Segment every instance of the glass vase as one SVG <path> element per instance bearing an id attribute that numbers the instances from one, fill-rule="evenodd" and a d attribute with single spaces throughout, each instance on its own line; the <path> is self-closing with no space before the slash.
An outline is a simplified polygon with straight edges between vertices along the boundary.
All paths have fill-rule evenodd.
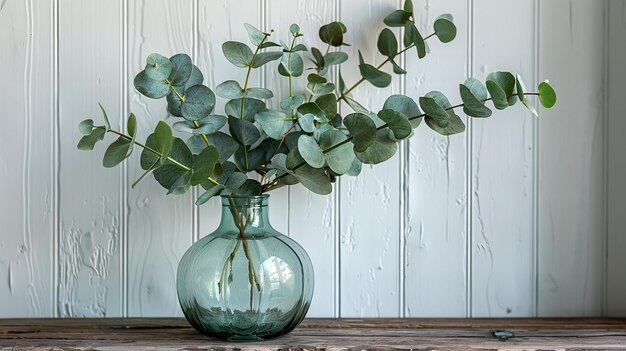
<path id="1" fill-rule="evenodd" d="M 191 325 L 203 335 L 226 340 L 267 340 L 290 332 L 302 321 L 309 307 L 313 292 L 313 269 L 310 259 L 304 249 L 293 240 L 275 230 L 268 220 L 268 195 L 256 196 L 222 196 L 221 222 L 217 229 L 191 246 L 183 256 L 178 266 L 177 283 L 178 298 L 184 314 Z"/>

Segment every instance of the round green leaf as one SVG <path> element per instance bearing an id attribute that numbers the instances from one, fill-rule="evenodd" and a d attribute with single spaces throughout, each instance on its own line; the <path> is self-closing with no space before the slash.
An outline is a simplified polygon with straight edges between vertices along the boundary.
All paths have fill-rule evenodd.
<path id="1" fill-rule="evenodd" d="M 230 116 L 229 115 L 228 121 L 230 133 L 233 138 L 243 145 L 251 145 L 255 143 L 260 137 L 260 132 L 251 122 L 247 120 L 243 120 Z"/>
<path id="2" fill-rule="evenodd" d="M 233 116 L 239 118 L 243 118 L 250 121 L 254 121 L 254 116 L 260 111 L 266 108 L 266 104 L 263 101 L 251 98 L 244 98 L 242 99 L 236 99 L 228 101 L 225 106 L 225 111 L 228 116 Z M 243 117 L 242 114 L 242 102 L 243 104 Z"/>
<path id="3" fill-rule="evenodd" d="M 409 97 L 404 95 L 392 95 L 388 98 L 386 100 L 383 106 L 383 109 L 390 109 L 401 113 L 410 118 L 418 116 L 422 114 L 417 104 L 413 99 Z M 423 118 L 415 118 L 410 120 L 411 126 L 415 129 L 420 123 Z"/>
<path id="4" fill-rule="evenodd" d="M 384 28 L 379 35 L 377 44 L 379 52 L 383 55 L 388 57 L 392 59 L 397 55 L 398 51 L 398 45 L 397 40 L 395 36 L 391 30 L 387 28 Z"/>
<path id="5" fill-rule="evenodd" d="M 151 53 L 147 58 L 147 63 L 144 71 L 148 78 L 158 81 L 165 81 L 169 77 L 172 70 L 172 64 L 169 59 L 161 55 L 156 53 Z"/>
<path id="6" fill-rule="evenodd" d="M 219 153 L 219 162 L 223 163 L 229 159 L 235 152 L 239 146 L 237 142 L 233 138 L 227 134 L 222 132 L 217 132 L 207 136 L 210 144 L 215 146 Z M 203 140 L 200 141 L 204 142 Z"/>
<path id="7" fill-rule="evenodd" d="M 333 93 L 323 95 L 317 98 L 315 102 L 322 110 L 325 114 L 328 119 L 333 118 L 337 113 L 337 96 Z"/>
<path id="8" fill-rule="evenodd" d="M 210 115 L 201 120 L 195 121 L 180 121 L 173 124 L 173 129 L 181 132 L 185 132 L 195 134 L 206 134 L 204 135 L 212 134 L 218 131 L 226 124 L 227 120 L 226 116 L 216 115 Z"/>
<path id="9" fill-rule="evenodd" d="M 207 191 L 200 196 L 198 198 L 195 203 L 197 204 L 195 205 L 201 205 L 205 203 L 214 196 L 218 195 L 224 188 L 222 184 L 218 185 L 211 183 L 212 185 Z"/>
<path id="10" fill-rule="evenodd" d="M 187 177 L 191 176 L 190 171 L 187 171 L 172 163 L 168 160 L 164 165 L 158 168 L 153 171 L 154 178 L 158 181 L 161 186 L 177 194 L 185 192 L 188 185 Z M 189 149 L 186 145 L 184 141 L 179 138 L 174 138 L 171 144 L 171 153 L 170 155 L 173 159 L 191 169 L 193 162 L 193 157 Z M 183 184 L 178 180 L 182 177 L 185 177 Z M 157 142 L 157 135 L 155 130 L 155 136 L 154 141 Z"/>
<path id="11" fill-rule="evenodd" d="M 192 65 L 192 69 L 191 74 L 184 87 L 184 90 L 188 89 L 194 85 L 198 85 L 203 83 L 204 77 L 202 73 L 199 69 L 199 68 L 194 65 Z"/>
<path id="12" fill-rule="evenodd" d="M 244 97 L 246 95 L 243 89 L 237 81 L 232 80 L 228 80 L 216 86 L 216 92 L 218 96 L 229 99 L 236 99 Z"/>
<path id="13" fill-rule="evenodd" d="M 508 102 L 508 106 L 513 106 L 517 102 L 517 98 L 515 90 L 516 88 L 516 79 L 514 75 L 509 72 L 504 72 L 501 71 L 497 72 L 493 72 L 488 75 L 486 79 L 488 81 L 492 81 L 498 85 L 502 89 L 506 95 Z"/>
<path id="14" fill-rule="evenodd" d="M 454 113 L 455 112 L 451 111 L 447 111 L 449 115 L 449 121 L 448 125 L 444 128 L 440 127 L 432 117 L 428 116 L 425 119 L 426 124 L 433 130 L 442 135 L 446 136 L 461 133 L 465 131 L 465 125 L 459 116 Z"/>
<path id="15" fill-rule="evenodd" d="M 353 138 L 354 150 L 358 152 L 363 152 L 376 141 L 377 130 L 374 121 L 366 115 L 361 113 L 352 113 L 345 117 L 344 124 Z"/>
<path id="16" fill-rule="evenodd" d="M 282 57 L 284 52 L 280 51 L 273 51 L 271 52 L 266 52 L 258 53 L 255 59 L 254 58 L 253 68 L 257 68 L 262 66 L 267 63 L 278 59 Z"/>
<path id="17" fill-rule="evenodd" d="M 79 127 L 80 134 L 87 135 L 91 134 L 94 126 L 94 121 L 91 119 L 87 119 L 80 122 Z"/>
<path id="18" fill-rule="evenodd" d="M 387 73 L 377 69 L 373 66 L 368 64 L 360 64 L 359 66 L 360 72 L 362 77 L 376 87 L 383 88 L 389 86 L 391 83 L 392 76 Z"/>
<path id="19" fill-rule="evenodd" d="M 295 35 L 299 33 L 300 32 L 300 28 L 299 25 L 294 23 L 290 25 L 289 29 L 292 35 Z"/>
<path id="20" fill-rule="evenodd" d="M 330 169 L 337 174 L 342 175 L 349 171 L 353 164 L 355 157 L 356 157 L 353 148 L 353 144 L 349 142 L 340 145 L 340 143 L 344 142 L 347 138 L 342 132 L 336 129 L 330 129 L 320 135 L 319 143 L 324 152 L 326 161 Z"/>
<path id="21" fill-rule="evenodd" d="M 262 191 L 262 185 L 257 181 L 253 179 L 247 179 L 242 186 L 241 186 L 236 190 L 233 193 L 234 195 L 239 196 L 256 196 L 261 195 Z"/>
<path id="22" fill-rule="evenodd" d="M 346 28 L 344 24 L 340 22 L 333 22 L 322 26 L 319 30 L 319 36 L 322 41 L 327 44 L 337 47 L 343 45 L 343 34 L 346 32 Z"/>
<path id="23" fill-rule="evenodd" d="M 385 109 L 378 112 L 378 117 L 384 121 L 388 125 L 389 129 L 393 132 L 396 140 L 401 140 L 410 136 L 412 131 L 412 127 L 409 121 L 407 116 L 400 112 L 390 109 Z"/>
<path id="24" fill-rule="evenodd" d="M 217 149 L 213 146 L 209 145 L 194 159 L 192 169 L 192 174 L 190 182 L 194 186 L 200 184 L 208 179 L 212 175 L 216 165 L 219 160 L 219 153 Z"/>
<path id="25" fill-rule="evenodd" d="M 407 21 L 409 21 L 410 17 L 411 17 L 412 13 L 407 11 L 401 10 L 396 10 L 385 17 L 383 21 L 387 26 L 392 27 L 400 27 L 404 26 Z"/>
<path id="26" fill-rule="evenodd" d="M 361 152 L 355 152 L 356 156 L 362 163 L 367 164 L 377 164 L 385 161 L 391 158 L 396 153 L 397 149 L 397 143 L 389 139 L 387 136 L 388 131 L 384 129 L 377 132 L 376 141 L 368 147 L 365 151 Z"/>
<path id="27" fill-rule="evenodd" d="M 203 85 L 196 85 L 185 91 L 185 100 L 182 104 L 181 109 L 182 114 L 185 119 L 193 121 L 202 119 L 209 115 L 213 109 L 215 104 L 215 95 L 209 88 Z"/>
<path id="28" fill-rule="evenodd" d="M 277 140 L 281 140 L 283 136 L 289 129 L 291 125 L 290 121 L 286 121 L 286 114 L 282 112 L 268 109 L 259 111 L 256 115 L 255 119 L 261 126 L 264 132 L 271 138 Z"/>
<path id="29" fill-rule="evenodd" d="M 159 121 L 155 129 L 154 134 L 154 143 L 156 150 L 161 153 L 160 159 L 162 164 L 164 164 L 172 151 L 173 139 L 172 131 L 169 125 L 163 121 Z"/>
<path id="30" fill-rule="evenodd" d="M 296 53 L 286 52 L 282 53 L 282 57 L 281 62 L 278 69 L 279 73 L 283 76 L 287 76 L 298 77 L 302 75 L 304 68 L 304 64 L 302 58 Z"/>
<path id="31" fill-rule="evenodd" d="M 254 46 L 258 46 L 262 43 L 266 36 L 263 32 L 251 25 L 247 23 L 244 24 L 244 25 L 248 33 L 250 41 Z"/>
<path id="32" fill-rule="evenodd" d="M 487 89 L 483 86 L 481 82 L 473 78 L 468 78 L 465 83 L 460 85 L 460 95 L 464 105 L 463 109 L 468 116 L 477 117 L 487 117 L 491 116 L 492 112 L 490 109 L 485 106 L 484 102 L 487 98 Z"/>
<path id="33" fill-rule="evenodd" d="M 106 133 L 106 130 L 102 128 L 96 128 L 88 135 L 83 136 L 79 141 L 76 147 L 80 150 L 89 151 L 94 149 L 96 142 L 103 140 Z"/>
<path id="34" fill-rule="evenodd" d="M 315 168 L 319 168 L 323 167 L 325 163 L 325 159 L 324 154 L 320 146 L 314 138 L 310 136 L 306 135 L 301 135 L 298 141 L 298 149 L 302 157 L 310 166 Z"/>
<path id="35" fill-rule="evenodd" d="M 245 92 L 245 93 L 247 97 L 263 99 L 269 99 L 273 98 L 273 94 L 271 90 L 264 88 L 248 88 Z M 231 98 L 233 97 L 228 97 Z"/>
<path id="36" fill-rule="evenodd" d="M 250 66 L 254 56 L 250 48 L 246 45 L 240 42 L 232 41 L 227 41 L 222 44 L 222 50 L 227 60 L 237 67 L 244 68 Z"/>
<path id="37" fill-rule="evenodd" d="M 427 95 L 419 98 L 419 103 L 422 109 L 426 114 L 434 119 L 439 127 L 444 128 L 448 125 L 449 121 L 449 117 L 445 109 L 438 103 L 436 99 L 432 97 Z"/>
<path id="38" fill-rule="evenodd" d="M 314 193 L 321 195 L 329 195 L 332 191 L 332 185 L 328 176 L 323 169 L 317 169 L 305 164 L 297 169 L 292 173 L 301 184 Z"/>
<path id="39" fill-rule="evenodd" d="M 135 76 L 134 81 L 134 85 L 137 90 L 142 94 L 150 98 L 156 99 L 161 98 L 165 96 L 169 93 L 170 89 L 169 85 L 163 81 L 155 80 L 149 77 L 144 70 Z"/>
<path id="40" fill-rule="evenodd" d="M 415 44 L 419 59 L 425 57 L 426 53 L 426 46 L 425 41 L 413 21 L 407 21 L 405 25 L 404 38 L 404 45 L 407 46 Z"/>
<path id="41" fill-rule="evenodd" d="M 557 96 L 555 91 L 547 80 L 539 84 L 538 89 L 539 95 L 539 99 L 541 103 L 544 108 L 552 108 L 556 104 Z"/>
<path id="42" fill-rule="evenodd" d="M 502 89 L 497 83 L 491 80 L 486 80 L 486 86 L 488 91 L 492 99 L 494 105 L 497 109 L 502 110 L 509 107 L 508 101 L 506 93 Z"/>
<path id="43" fill-rule="evenodd" d="M 451 41 L 456 37 L 457 29 L 453 22 L 453 18 L 451 14 L 442 14 L 436 19 L 434 23 L 434 27 L 435 33 L 441 42 L 447 43 Z"/>
<path id="44" fill-rule="evenodd" d="M 193 65 L 191 59 L 188 55 L 184 54 L 177 54 L 168 59 L 171 63 L 171 72 L 168 78 L 171 85 L 177 86 L 181 86 L 185 85 L 190 78 L 193 70 Z"/>
<path id="45" fill-rule="evenodd" d="M 344 52 L 328 52 L 324 57 L 324 61 L 325 65 L 329 66 L 336 65 L 340 64 L 348 60 L 348 56 L 349 55 Z"/>
<path id="46" fill-rule="evenodd" d="M 280 108 L 284 110 L 293 110 L 298 108 L 304 101 L 304 96 L 302 95 L 298 95 L 294 96 L 288 97 L 280 101 Z"/>

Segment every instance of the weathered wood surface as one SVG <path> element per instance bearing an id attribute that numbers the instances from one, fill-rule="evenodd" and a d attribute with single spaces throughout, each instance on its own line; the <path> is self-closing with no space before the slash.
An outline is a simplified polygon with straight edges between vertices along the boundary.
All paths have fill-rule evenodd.
<path id="1" fill-rule="evenodd" d="M 0 350 L 229 350 L 376 350 L 415 349 L 436 350 L 463 349 L 486 350 L 539 350 L 626 349 L 626 319 L 587 318 L 583 319 L 558 318 L 544 319 L 338 319 L 308 319 L 289 335 L 268 342 L 227 343 L 202 336 L 190 327 L 184 319 L 177 318 L 157 319 L 10 319 L 0 320 Z M 514 332 L 514 337 L 506 341 L 499 341 L 493 336 L 492 331 L 502 329 Z"/>

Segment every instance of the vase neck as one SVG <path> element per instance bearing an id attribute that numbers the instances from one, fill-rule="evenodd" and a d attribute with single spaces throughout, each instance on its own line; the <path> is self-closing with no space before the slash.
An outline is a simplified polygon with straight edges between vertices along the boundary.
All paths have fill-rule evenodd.
<path id="1" fill-rule="evenodd" d="M 220 227 L 226 229 L 238 230 L 247 233 L 253 231 L 267 229 L 272 229 L 269 221 L 268 208 L 268 203 L 269 195 L 262 195 L 260 196 L 221 196 L 222 208 L 222 213 Z"/>

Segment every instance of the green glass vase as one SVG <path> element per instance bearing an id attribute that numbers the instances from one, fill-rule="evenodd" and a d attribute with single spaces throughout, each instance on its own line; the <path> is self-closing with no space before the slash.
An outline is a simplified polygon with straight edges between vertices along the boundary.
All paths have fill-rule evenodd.
<path id="1" fill-rule="evenodd" d="M 313 269 L 310 259 L 304 249 L 293 240 L 275 230 L 268 220 L 268 195 L 256 196 L 222 196 L 222 210 L 220 226 L 213 232 L 192 245 L 182 257 L 178 267 L 177 282 L 178 298 L 184 314 L 191 325 L 203 335 L 226 340 L 265 340 L 283 335 L 291 331 L 302 321 L 308 310 L 313 294 Z"/>

